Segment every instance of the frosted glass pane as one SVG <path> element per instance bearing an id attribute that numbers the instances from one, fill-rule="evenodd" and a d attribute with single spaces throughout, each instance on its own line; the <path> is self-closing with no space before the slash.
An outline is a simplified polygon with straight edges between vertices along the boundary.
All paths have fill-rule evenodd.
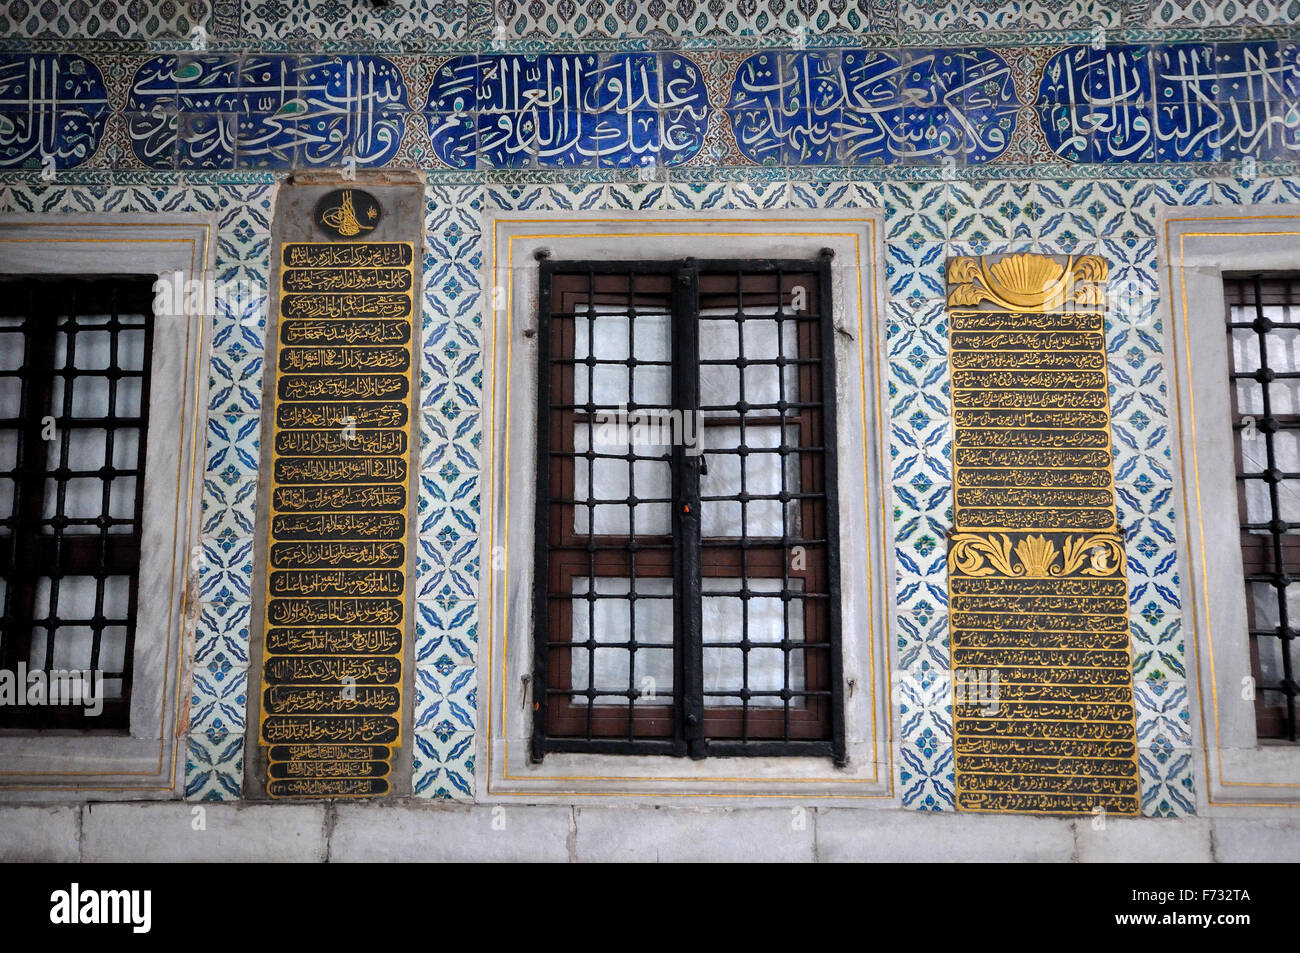
<path id="1" fill-rule="evenodd" d="M 638 366 L 633 369 L 631 376 L 631 386 L 632 400 L 640 406 L 668 407 L 671 403 L 671 367 L 659 366 Z"/>
<path id="2" fill-rule="evenodd" d="M 1249 584 L 1250 596 L 1253 600 L 1255 613 L 1254 620 L 1254 628 L 1268 630 L 1279 627 L 1278 599 L 1275 587 L 1268 583 L 1256 582 Z M 1286 590 L 1289 620 L 1292 627 L 1300 618 L 1300 585 L 1290 585 Z"/>
<path id="3" fill-rule="evenodd" d="M 117 469 L 135 469 L 139 464 L 139 431 L 133 428 L 125 428 L 114 431 L 114 441 L 112 466 Z"/>
<path id="4" fill-rule="evenodd" d="M 1284 328 L 1275 328 L 1265 336 L 1269 369 L 1288 372 L 1300 370 L 1300 332 Z M 1233 371 L 1247 373 L 1260 368 L 1260 338 L 1252 329 L 1232 329 Z M 1268 385 L 1272 412 L 1276 414 L 1300 414 L 1300 380 L 1274 380 Z M 1238 412 L 1244 414 L 1263 414 L 1262 387 L 1255 381 L 1237 381 Z M 1282 322 L 1296 319 L 1296 315 L 1279 306 L 1267 306 L 1263 309 L 1266 317 L 1272 320 Z M 1234 307 L 1233 314 L 1234 321 L 1254 321 L 1255 308 Z"/>
<path id="5" fill-rule="evenodd" d="M 103 514 L 103 482 L 97 478 L 74 478 L 68 480 L 64 486 L 64 495 L 62 515 L 71 519 L 95 519 Z M 57 514 L 59 485 L 54 480 L 47 480 L 43 512 L 44 519 L 53 519 Z M 97 531 L 93 526 L 66 526 L 64 531 L 70 533 Z M 47 527 L 46 531 L 53 531 Z"/>
<path id="6" fill-rule="evenodd" d="M 1265 522 L 1272 518 L 1271 509 L 1271 501 L 1268 486 L 1264 481 L 1256 480 L 1252 480 L 1244 482 L 1244 491 L 1247 513 L 1246 522 L 1259 523 Z"/>
<path id="7" fill-rule="evenodd" d="M 1269 366 L 1275 370 L 1296 370 L 1300 365 L 1300 335 L 1294 330 L 1286 328 L 1276 328 L 1265 336 Z"/>
<path id="8" fill-rule="evenodd" d="M 1300 413 L 1300 382 L 1295 379 L 1273 380 L 1269 387 L 1271 409 L 1274 414 L 1283 415 Z M 1287 370 L 1296 370 L 1296 366 L 1292 365 Z"/>
<path id="9" fill-rule="evenodd" d="M 700 355 L 702 360 L 733 360 L 740 356 L 752 361 L 772 361 L 782 355 L 782 342 L 778 334 L 784 333 L 784 351 L 786 357 L 795 357 L 797 353 L 796 322 L 788 320 L 784 322 L 748 319 L 743 322 L 743 356 L 740 324 L 731 318 L 704 318 L 700 321 Z M 733 405 L 741 400 L 741 368 L 718 365 L 702 365 L 700 372 L 701 405 Z M 781 399 L 779 368 L 773 364 L 760 364 L 744 367 L 744 401 L 753 404 L 771 404 Z M 785 369 L 785 400 L 797 400 L 797 366 L 791 365 Z"/>
<path id="10" fill-rule="evenodd" d="M 22 367 L 25 353 L 24 336 L 20 333 L 7 331 L 0 334 L 0 370 L 18 370 Z M 20 328 L 22 324 L 22 318 L 2 317 L 0 321 L 0 330 L 11 328 Z"/>
<path id="11" fill-rule="evenodd" d="M 722 365 L 701 365 L 699 381 L 701 407 L 730 406 L 737 404 L 740 399 L 740 368 Z"/>
<path id="12" fill-rule="evenodd" d="M 145 332 L 143 328 L 119 331 L 118 339 L 118 361 L 121 369 L 126 370 L 139 371 L 143 370 L 143 361 L 145 338 Z"/>
<path id="13" fill-rule="evenodd" d="M 67 434 L 68 458 L 67 456 L 68 469 L 75 471 L 92 471 L 101 469 L 106 464 L 107 431 L 100 429 L 70 428 Z"/>
<path id="14" fill-rule="evenodd" d="M 71 417 L 100 417 L 107 414 L 110 382 L 106 377 L 81 377 L 76 379 L 72 389 Z M 63 416 L 65 412 L 64 401 L 67 382 L 64 378 L 56 376 L 53 381 L 51 411 L 56 416 Z M 117 410 L 118 415 L 138 415 L 138 388 L 140 384 L 136 381 L 136 410 L 125 411 L 119 403 Z M 124 378 L 119 385 L 119 391 L 126 382 Z"/>
<path id="15" fill-rule="evenodd" d="M 91 668 L 93 641 L 93 630 L 88 626 L 62 626 L 55 630 L 53 654 L 49 667 L 53 669 L 69 669 L 86 670 Z M 36 643 L 36 633 L 34 631 L 32 659 L 44 659 L 45 645 L 41 645 L 38 654 Z M 44 634 L 46 630 L 37 630 Z"/>
<path id="16" fill-rule="evenodd" d="M 30 668 L 49 668 L 50 661 L 45 657 L 49 647 L 47 630 L 37 627 L 32 630 L 28 663 Z"/>
<path id="17" fill-rule="evenodd" d="M 1280 518 L 1289 523 L 1300 523 L 1300 483 L 1293 481 L 1284 481 L 1278 485 L 1278 495 Z"/>
<path id="18" fill-rule="evenodd" d="M 84 370 L 100 370 L 108 368 L 111 364 L 112 333 L 105 327 L 101 330 L 95 326 L 105 326 L 112 318 L 107 315 L 78 316 L 75 334 L 70 334 L 69 322 L 65 319 L 59 320 L 59 329 L 54 342 L 54 368 L 73 367 Z"/>
<path id="19" fill-rule="evenodd" d="M 752 495 L 769 495 L 782 493 L 782 459 L 780 453 L 751 453 L 744 457 L 726 450 L 738 447 L 741 436 L 739 427 L 711 426 L 704 430 L 708 472 L 700 478 L 701 495 L 734 497 L 741 492 L 741 473 L 743 468 L 746 492 Z M 705 501 L 701 503 L 702 535 L 706 537 L 739 537 L 741 533 L 742 507 L 737 500 Z M 782 537 L 781 504 L 779 500 L 751 500 L 744 508 L 747 535 L 751 537 Z M 782 427 L 774 425 L 746 425 L 745 440 L 750 448 L 780 448 Z M 798 493 L 798 477 L 795 454 L 787 458 L 786 491 Z M 796 507 L 788 504 L 788 535 L 797 535 Z M 797 430 L 787 427 L 787 443 L 795 443 Z"/>
<path id="20" fill-rule="evenodd" d="M 1258 686 L 1267 687 L 1275 687 L 1281 684 L 1284 673 L 1282 654 L 1282 642 L 1279 638 L 1261 637 L 1257 640 L 1260 666 Z M 1267 692 L 1263 696 L 1266 705 L 1284 706 L 1280 692 Z"/>
<path id="21" fill-rule="evenodd" d="M 0 418 L 7 419 L 15 419 L 19 418 L 21 411 L 22 384 L 20 379 L 15 377 L 0 377 Z"/>
<path id="22" fill-rule="evenodd" d="M 112 518 L 129 520 L 134 518 L 135 513 L 136 477 L 120 477 L 112 480 L 109 514 Z"/>
<path id="23" fill-rule="evenodd" d="M 667 315 L 639 313 L 630 320 L 624 310 L 616 313 L 597 307 L 598 316 L 591 322 L 580 317 L 575 320 L 574 356 L 579 362 L 593 356 L 598 362 L 623 362 L 634 356 L 639 361 L 669 362 L 671 358 L 671 339 L 670 320 Z M 625 364 L 597 364 L 591 368 L 581 364 L 574 367 L 575 403 L 587 403 L 589 392 L 593 404 L 618 407 L 633 399 L 633 389 L 638 403 L 668 407 L 671 402 L 671 380 L 669 367 L 637 367 L 633 374 Z"/>
<path id="24" fill-rule="evenodd" d="M 1275 458 L 1278 467 L 1285 472 L 1296 472 L 1300 467 L 1300 432 L 1292 430 L 1280 430 L 1272 435 Z M 1268 445 L 1265 435 L 1257 430 L 1253 435 L 1243 431 L 1241 437 L 1242 459 L 1248 472 L 1260 472 L 1268 466 Z"/>
<path id="25" fill-rule="evenodd" d="M 628 366 L 612 364 L 597 364 L 587 372 L 584 368 L 577 369 L 576 374 L 585 388 L 588 372 L 595 397 L 594 403 L 603 406 L 618 406 L 626 404 L 630 398 L 631 391 L 629 370 Z M 580 400 L 585 402 L 585 396 Z"/>
<path id="26" fill-rule="evenodd" d="M 631 675 L 633 689 L 656 696 L 637 698 L 636 705 L 670 703 L 673 687 L 673 584 L 671 578 L 638 578 L 636 582 L 637 601 L 621 598 L 599 598 L 593 602 L 578 599 L 573 602 L 572 637 L 574 642 L 586 642 L 593 631 L 595 642 L 612 645 L 607 648 L 573 649 L 571 675 L 573 688 L 626 692 L 629 687 L 629 668 L 634 665 Z M 631 579 L 624 577 L 595 577 L 596 595 L 625 596 L 631 592 Z M 584 596 L 591 592 L 591 579 L 583 577 L 573 580 L 573 595 Z M 627 704 L 627 695 L 596 696 L 596 704 Z M 636 655 L 612 644 L 629 642 L 635 620 Z M 574 704 L 586 704 L 586 698 L 573 698 Z"/>
<path id="27" fill-rule="evenodd" d="M 1258 335 L 1250 329 L 1236 328 L 1231 331 L 1233 359 L 1232 367 L 1235 372 L 1248 372 L 1259 368 L 1259 356 Z M 1235 321 L 1249 320 L 1243 312 L 1236 310 L 1233 316 Z"/>
<path id="28" fill-rule="evenodd" d="M 101 635 L 100 670 L 108 672 L 120 672 L 124 669 L 126 645 L 126 627 L 106 627 Z M 114 699 L 122 697 L 122 679 L 105 679 L 102 686 L 105 698 Z"/>
<path id="29" fill-rule="evenodd" d="M 637 534 L 667 535 L 671 530 L 668 503 L 639 504 L 634 508 L 624 503 L 596 503 L 594 509 L 586 504 L 593 500 L 626 500 L 634 489 L 637 499 L 670 500 L 671 472 L 668 460 L 638 459 L 669 453 L 667 445 L 635 443 L 636 460 L 598 458 L 590 461 L 580 457 L 575 460 L 575 533 L 593 532 L 598 535 L 630 535 L 634 512 Z M 591 429 L 596 451 L 603 453 L 627 453 L 637 435 L 634 429 L 624 427 L 621 443 L 612 430 L 596 426 Z M 574 446 L 577 453 L 585 453 L 592 442 L 587 423 L 575 425 Z"/>
<path id="30" fill-rule="evenodd" d="M 130 576 L 111 576 L 104 579 L 103 605 L 103 615 L 105 619 L 128 620 L 129 613 Z"/>
<path id="31" fill-rule="evenodd" d="M 95 578 L 91 576 L 65 576 L 60 579 L 58 590 L 56 611 L 60 621 L 89 621 L 94 618 L 97 592 L 97 586 Z M 52 586 L 50 577 L 43 577 L 37 581 L 34 611 L 36 619 L 46 618 L 50 615 Z"/>
<path id="32" fill-rule="evenodd" d="M 1237 380 L 1236 385 L 1237 412 L 1243 415 L 1258 415 L 1263 413 L 1263 389 L 1259 383 L 1248 380 Z"/>
<path id="33" fill-rule="evenodd" d="M 142 378 L 122 378 L 117 382 L 115 412 L 118 417 L 133 417 L 140 416 L 142 412 L 141 408 Z M 107 412 L 107 390 L 103 395 L 104 404 L 100 413 Z"/>
<path id="34" fill-rule="evenodd" d="M 1253 600 L 1254 614 L 1254 628 L 1267 631 L 1279 627 L 1278 599 L 1276 589 L 1270 584 L 1254 583 L 1249 586 L 1249 597 Z M 1256 637 L 1260 664 L 1259 685 L 1278 685 L 1282 680 L 1284 672 L 1282 660 L 1281 640 L 1273 637 Z M 1300 585 L 1287 586 L 1286 593 L 1289 620 L 1293 626 L 1296 619 L 1300 619 Z M 1279 696 L 1272 694 L 1264 696 L 1267 703 L 1274 701 Z"/>
<path id="35" fill-rule="evenodd" d="M 780 579 L 750 578 L 747 583 L 751 593 L 772 593 L 772 596 L 751 596 L 748 608 L 748 626 L 742 599 L 738 596 L 706 595 L 702 596 L 704 683 L 705 692 L 738 691 L 745 686 L 745 652 L 741 649 L 712 646 L 708 643 L 739 642 L 747 631 L 749 641 L 756 643 L 779 643 L 784 635 L 783 603 L 779 596 L 782 583 Z M 748 663 L 748 686 L 751 691 L 779 691 L 785 686 L 784 653 L 778 649 L 757 647 L 750 649 Z M 789 688 L 797 692 L 805 686 L 805 660 L 803 651 L 791 651 Z M 703 581 L 704 593 L 736 591 L 741 588 L 741 579 L 733 577 L 706 577 Z M 802 601 L 795 600 L 790 603 L 789 638 L 793 641 L 803 641 Z M 749 699 L 752 707 L 783 707 L 783 700 L 775 695 Z M 730 706 L 743 704 L 739 697 L 709 697 L 705 695 L 706 706 Z M 803 707 L 802 699 L 791 699 L 791 707 Z M 799 588 L 800 581 L 791 579 L 791 588 Z"/>
<path id="36" fill-rule="evenodd" d="M 80 330 L 75 336 L 74 367 L 83 370 L 103 370 L 111 366 L 112 356 L 112 334 L 107 331 L 94 331 Z M 65 342 L 67 337 L 60 335 L 59 342 Z M 66 366 L 60 363 L 55 366 Z"/>
<path id="37" fill-rule="evenodd" d="M 1300 472 L 1300 431 L 1283 430 L 1273 434 L 1273 446 L 1276 465 L 1284 472 L 1293 473 Z M 1272 518 L 1269 488 L 1264 481 L 1250 480 L 1245 482 L 1244 488 L 1247 505 L 1247 519 L 1251 522 L 1264 522 Z M 1243 434 L 1241 440 L 1242 460 L 1246 472 L 1256 473 L 1266 470 L 1268 463 L 1266 438 L 1262 433 L 1251 436 Z M 1281 518 L 1290 522 L 1300 522 L 1300 484 L 1295 481 L 1284 481 L 1277 486 Z"/>

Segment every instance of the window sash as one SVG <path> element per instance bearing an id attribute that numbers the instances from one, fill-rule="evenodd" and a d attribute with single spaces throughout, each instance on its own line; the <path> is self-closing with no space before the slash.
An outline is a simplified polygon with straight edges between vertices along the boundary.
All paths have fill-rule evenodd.
<path id="1" fill-rule="evenodd" d="M 0 727 L 120 730 L 128 728 L 138 592 L 153 321 L 153 278 L 62 278 L 5 280 L 3 315 L 23 318 L 22 325 L 3 335 L 23 337 L 23 366 L 5 376 L 21 382 L 20 417 L 0 422 L 15 438 L 9 517 L 0 524 L 0 575 L 6 582 L 0 631 L 0 667 L 15 673 L 20 662 L 30 670 L 86 669 L 103 671 L 105 693 L 120 685 L 117 697 L 104 698 L 101 714 L 90 718 L 81 705 L 0 708 Z M 99 516 L 61 519 L 68 480 L 78 477 L 71 441 L 73 433 L 104 430 L 104 465 L 112 472 L 81 474 L 102 482 Z M 60 628 L 91 629 L 91 656 L 88 665 L 62 666 L 55 661 Z M 76 340 L 83 334 L 109 336 L 109 361 L 103 369 L 83 369 L 76 363 Z M 61 616 L 60 600 L 73 579 L 92 585 L 95 607 L 90 618 Z M 81 379 L 106 382 L 108 399 L 100 414 L 87 412 L 76 392 Z M 140 369 L 125 368 L 120 354 L 122 332 L 143 335 Z M 109 578 L 126 580 L 126 612 L 120 615 L 107 610 Z M 139 379 L 138 406 L 133 413 L 121 413 L 120 398 L 122 381 Z M 128 517 L 121 513 L 112 484 L 123 477 L 135 480 Z M 105 628 L 121 638 L 121 664 L 105 664 Z M 129 460 L 115 451 L 115 440 L 133 430 L 136 444 Z M 55 437 L 51 443 L 43 433 L 48 416 L 53 418 Z M 46 632 L 44 650 L 38 653 L 34 645 L 37 629 Z M 109 315 L 108 324 L 81 322 L 88 315 Z M 69 353 L 59 355 L 59 335 L 68 338 Z M 141 316 L 141 323 L 121 324 L 125 316 Z M 39 597 L 46 580 L 47 597 Z"/>
<path id="2" fill-rule="evenodd" d="M 1286 581 L 1300 579 L 1300 527 L 1291 508 L 1283 505 L 1282 494 L 1289 487 L 1292 494 L 1300 487 L 1300 468 L 1295 452 L 1286 450 L 1300 440 L 1300 415 L 1293 413 L 1283 391 L 1297 386 L 1300 366 L 1277 366 L 1282 335 L 1300 344 L 1300 276 L 1254 274 L 1245 276 L 1224 276 L 1229 342 L 1229 387 L 1245 589 L 1251 669 L 1255 682 L 1255 714 L 1258 737 L 1295 743 L 1298 739 L 1296 694 L 1288 694 L 1283 686 L 1297 684 L 1295 638 L 1283 635 L 1300 631 L 1293 595 L 1300 592 L 1300 584 Z M 1277 656 L 1281 669 L 1277 679 L 1266 678 L 1261 651 Z M 1259 512 L 1260 492 L 1267 495 L 1266 513 Z M 1247 445 L 1248 429 L 1254 439 Z M 1261 371 L 1267 379 L 1255 378 Z"/>
<path id="3" fill-rule="evenodd" d="M 537 763 L 548 751 L 685 755 L 806 755 L 844 759 L 835 439 L 835 362 L 830 300 L 830 255 L 817 260 L 729 260 L 557 262 L 541 260 L 539 281 L 537 449 L 538 483 L 535 518 L 534 638 L 532 759 Z M 748 467 L 745 430 L 770 424 L 773 417 L 783 429 L 776 455 L 782 474 L 793 456 L 798 481 L 792 494 L 783 475 L 779 500 L 781 536 L 751 537 L 742 516 L 739 538 L 702 536 L 700 479 L 707 467 L 707 427 L 699 427 L 706 453 L 696 457 L 677 439 L 669 449 L 671 532 L 641 536 L 629 506 L 627 535 L 597 535 L 592 501 L 601 498 L 594 474 L 587 481 L 587 502 L 578 502 L 576 471 L 584 461 L 574 442 L 575 425 L 587 420 L 597 396 L 589 386 L 584 407 L 574 395 L 583 363 L 594 382 L 593 366 L 574 351 L 580 321 L 592 322 L 597 305 L 628 308 L 630 382 L 638 365 L 634 321 L 651 303 L 651 291 L 671 318 L 671 411 L 700 419 L 701 375 L 712 365 L 700 362 L 700 321 L 719 319 L 707 312 L 730 295 L 741 341 L 746 320 L 778 322 L 777 374 L 783 406 L 765 409 L 737 402 L 734 419 L 706 409 L 711 426 L 729 425 L 742 431 L 737 448 L 740 472 Z M 574 578 L 629 578 L 661 578 L 673 579 L 673 684 L 663 703 L 608 706 L 573 702 L 571 678 L 573 653 L 594 650 L 573 648 Z M 706 706 L 702 613 L 705 599 L 735 593 L 747 617 L 756 589 L 748 592 L 750 579 L 781 579 L 783 684 L 779 705 L 765 706 L 749 694 Z M 746 312 L 745 296 L 775 276 L 780 296 L 769 290 L 771 313 Z M 787 279 L 794 275 L 811 278 L 803 313 L 787 310 Z M 806 545 L 810 570 L 792 573 L 789 553 L 794 545 Z M 746 668 L 754 645 L 746 628 L 737 640 Z M 803 658 L 803 688 L 791 688 L 793 658 Z M 790 617 L 801 614 L 802 641 L 792 648 Z M 587 532 L 579 532 L 573 517 L 580 506 L 588 506 Z M 710 588 L 715 577 L 736 581 L 734 590 Z M 622 600 L 634 628 L 636 600 Z M 588 354 L 594 362 L 594 323 L 589 323 Z M 626 664 L 631 681 L 642 641 Z M 746 374 L 744 349 L 730 362 Z M 791 534 L 789 512 L 798 515 L 799 535 Z M 586 668 L 589 691 L 595 687 L 593 662 Z M 797 392 L 786 393 L 787 365 Z M 798 332 L 788 346 L 784 323 Z M 785 433 L 792 427 L 800 434 L 796 443 Z M 792 580 L 802 583 L 797 599 Z"/>

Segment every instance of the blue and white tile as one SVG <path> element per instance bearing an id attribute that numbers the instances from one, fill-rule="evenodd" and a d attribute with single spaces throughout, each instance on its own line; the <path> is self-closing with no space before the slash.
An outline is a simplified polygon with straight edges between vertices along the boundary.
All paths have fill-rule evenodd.
<path id="1" fill-rule="evenodd" d="M 249 601 L 226 602 L 201 604 L 196 627 L 194 660 L 196 668 L 206 668 L 214 663 L 219 671 L 224 668 L 246 668 L 249 664 L 249 624 L 251 605 Z"/>
<path id="2" fill-rule="evenodd" d="M 247 665 L 236 665 L 224 653 L 218 652 L 201 664 L 196 662 L 191 690 L 189 721 L 191 734 L 223 729 L 238 732 L 244 732 L 247 708 L 248 670 Z"/>
<path id="3" fill-rule="evenodd" d="M 454 724 L 448 721 L 414 733 L 413 760 L 413 792 L 415 796 L 436 800 L 469 802 L 474 800 L 475 750 L 475 736 L 473 732 L 456 730 Z"/>
<path id="4" fill-rule="evenodd" d="M 242 797 L 244 739 L 243 732 L 214 726 L 205 731 L 190 733 L 187 738 L 186 752 L 185 799 L 191 801 L 218 801 L 237 800 Z"/>

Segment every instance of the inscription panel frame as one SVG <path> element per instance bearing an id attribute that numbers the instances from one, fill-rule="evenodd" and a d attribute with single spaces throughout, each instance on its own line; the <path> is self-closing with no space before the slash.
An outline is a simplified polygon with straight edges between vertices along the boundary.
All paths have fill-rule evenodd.
<path id="1" fill-rule="evenodd" d="M 957 810 L 1037 814 L 1142 813 L 1124 543 L 1116 522 L 1105 335 L 1107 262 L 1098 257 L 1013 254 L 949 258 L 947 266 L 954 444 L 954 527 L 948 538 L 949 615 L 952 663 L 955 795 Z"/>
<path id="2" fill-rule="evenodd" d="M 423 303 L 421 272 L 424 222 L 424 185 L 419 174 L 358 172 L 355 179 L 345 181 L 338 175 L 301 175 L 279 189 L 272 226 L 272 251 L 264 365 L 261 439 L 255 534 L 257 540 L 251 613 L 243 798 L 258 801 L 273 800 L 266 787 L 272 773 L 272 747 L 261 743 L 265 693 L 270 689 L 264 670 L 267 632 L 273 497 L 276 487 L 275 468 L 282 455 L 276 452 L 277 433 L 276 418 L 279 368 L 286 345 L 281 345 L 281 326 L 294 318 L 281 314 L 285 268 L 283 250 L 289 245 L 359 246 L 376 243 L 408 245 L 411 250 L 409 367 L 397 372 L 408 380 L 405 458 L 407 462 L 404 508 L 399 509 L 403 530 L 394 540 L 404 545 L 401 644 L 396 658 L 401 662 L 398 741 L 385 745 L 388 789 L 383 794 L 359 796 L 374 801 L 411 794 L 414 711 L 414 618 L 416 585 L 415 506 L 419 493 L 420 411 L 420 346 Z M 377 226 L 350 240 L 325 233 L 315 223 L 316 204 L 329 193 L 354 186 L 376 197 L 382 210 Z M 274 800 L 315 799 L 315 797 L 277 795 Z M 374 745 L 357 743 L 373 756 L 379 754 Z M 365 689 L 365 683 L 357 682 L 358 697 Z M 376 757 L 362 757 L 351 761 L 376 761 Z M 315 459 L 331 459 L 327 450 Z M 359 795 L 325 795 L 352 799 Z"/>

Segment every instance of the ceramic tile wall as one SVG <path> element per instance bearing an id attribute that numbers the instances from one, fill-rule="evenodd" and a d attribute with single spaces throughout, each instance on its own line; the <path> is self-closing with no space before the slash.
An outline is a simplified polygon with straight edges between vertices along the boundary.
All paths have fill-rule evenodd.
<path id="1" fill-rule="evenodd" d="M 275 177 L 294 166 L 392 166 L 427 170 L 413 743 L 415 791 L 422 797 L 471 800 L 478 711 L 478 529 L 481 519 L 483 213 L 488 209 L 591 210 L 885 208 L 890 433 L 897 567 L 898 789 L 907 808 L 948 811 L 954 806 L 951 709 L 926 690 L 949 668 L 944 535 L 951 523 L 951 433 L 943 271 L 948 256 L 1026 250 L 1100 254 L 1111 263 L 1108 340 L 1119 517 L 1127 542 L 1144 813 L 1163 817 L 1196 812 L 1170 463 L 1170 414 L 1153 220 L 1160 206 L 1300 202 L 1297 94 L 1297 0 L 1147 2 L 1107 4 L 841 0 L 644 3 L 406 3 L 380 9 L 328 0 L 180 3 L 124 26 L 125 2 L 94 4 L 99 20 L 66 21 L 80 6 L 8 3 L 0 29 L 0 212 L 215 210 L 220 221 L 217 280 L 253 289 L 214 321 L 203 504 L 201 598 L 186 777 L 190 799 L 238 799 L 242 774 L 270 215 Z M 553 119 L 562 101 L 539 107 L 551 87 L 528 71 L 562 69 L 590 71 L 565 95 L 621 115 L 661 96 L 619 150 L 584 151 L 595 129 L 578 109 L 571 134 L 549 126 L 546 152 L 519 119 Z M 1208 92 L 1198 78 L 1161 97 L 1163 54 L 1180 44 L 1213 63 L 1264 63 L 1248 93 Z M 524 105 L 460 80 L 506 66 L 533 85 Z M 865 115 L 886 129 L 939 137 L 932 153 L 877 147 Z M 1010 47 L 982 51 L 961 31 L 1008 30 Z M 1229 128 L 1225 110 L 1194 112 L 1204 101 L 1252 103 Z M 1103 103 L 1088 83 L 1122 66 Z M 934 96 L 933 116 L 903 115 L 925 95 Z M 197 50 L 187 24 L 205 25 L 211 46 Z M 567 49 L 567 55 L 518 60 L 527 50 Z M 643 86 L 610 87 L 609 76 L 636 76 Z M 1189 27 L 1228 24 L 1229 38 Z M 53 87 L 57 108 L 31 105 Z"/>

